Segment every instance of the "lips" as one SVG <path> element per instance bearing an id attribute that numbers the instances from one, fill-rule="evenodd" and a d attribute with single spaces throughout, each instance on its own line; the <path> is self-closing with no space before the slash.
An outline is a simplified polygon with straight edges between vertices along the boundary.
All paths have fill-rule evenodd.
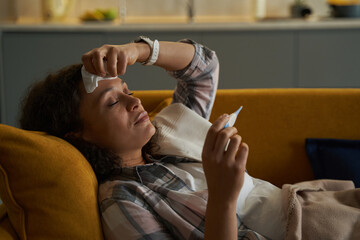
<path id="1" fill-rule="evenodd" d="M 142 111 L 138 116 L 136 119 L 135 124 L 136 125 L 140 123 L 148 121 L 149 119 L 148 113 L 146 111 Z"/>

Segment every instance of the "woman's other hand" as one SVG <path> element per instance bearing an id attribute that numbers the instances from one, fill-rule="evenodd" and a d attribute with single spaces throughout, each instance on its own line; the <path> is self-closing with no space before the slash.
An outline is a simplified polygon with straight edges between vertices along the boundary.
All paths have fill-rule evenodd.
<path id="1" fill-rule="evenodd" d="M 120 75 L 124 75 L 126 71 L 127 66 L 132 65 L 136 62 L 141 62 L 146 61 L 150 54 L 150 47 L 145 43 L 128 43 L 130 44 L 118 45 L 104 45 L 98 48 L 93 49 L 82 56 L 82 61 L 84 65 L 86 70 L 91 73 L 104 77 L 107 73 L 114 77 Z M 106 61 L 106 69 L 104 64 Z"/>
<path id="2" fill-rule="evenodd" d="M 229 121 L 229 116 L 226 114 L 218 118 L 210 128 L 207 134 L 202 153 L 203 165 L 208 186 L 209 196 L 218 203 L 223 203 L 227 204 L 236 202 L 244 181 L 244 176 L 248 154 L 248 147 L 246 143 L 242 143 L 242 139 L 237 133 L 237 129 L 233 127 L 224 128 L 225 124 Z M 225 148 L 229 141 L 228 149 L 226 151 Z"/>
<path id="3" fill-rule="evenodd" d="M 237 129 L 233 127 L 224 128 L 225 124 L 229 121 L 229 115 L 223 115 L 215 121 L 209 130 L 204 145 L 202 155 L 202 162 L 208 186 L 209 195 L 205 218 L 205 230 L 204 239 L 209 240 L 216 240 L 221 239 L 234 240 L 238 239 L 238 235 L 236 209 L 237 199 L 242 187 L 244 180 L 244 176 L 248 153 L 248 146 L 241 142 L 241 138 L 237 133 Z M 225 149 L 228 142 L 230 143 L 225 151 Z"/>

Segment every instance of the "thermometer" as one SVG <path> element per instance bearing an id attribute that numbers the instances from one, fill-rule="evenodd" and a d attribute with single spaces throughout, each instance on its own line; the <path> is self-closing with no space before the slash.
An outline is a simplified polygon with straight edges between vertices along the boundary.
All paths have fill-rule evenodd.
<path id="1" fill-rule="evenodd" d="M 230 119 L 226 125 L 225 124 L 224 128 L 231 127 L 235 124 L 237 117 L 240 111 L 241 111 L 243 107 L 242 105 L 239 109 L 230 115 Z"/>

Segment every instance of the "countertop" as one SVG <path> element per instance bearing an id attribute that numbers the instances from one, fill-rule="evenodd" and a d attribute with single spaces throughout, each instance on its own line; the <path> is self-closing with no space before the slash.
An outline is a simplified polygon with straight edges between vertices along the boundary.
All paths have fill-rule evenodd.
<path id="1" fill-rule="evenodd" d="M 35 31 L 68 31 L 83 32 L 95 31 L 99 32 L 144 31 L 247 31 L 270 30 L 308 30 L 331 29 L 360 29 L 360 18 L 356 19 L 342 19 L 325 18 L 321 19 L 310 19 L 306 20 L 300 19 L 267 19 L 260 21 L 234 22 L 198 23 L 200 22 L 186 23 L 153 23 L 149 24 L 141 23 L 96 22 L 90 23 L 83 23 L 79 22 L 71 23 L 16 23 L 0 23 L 0 31 L 4 32 Z"/>

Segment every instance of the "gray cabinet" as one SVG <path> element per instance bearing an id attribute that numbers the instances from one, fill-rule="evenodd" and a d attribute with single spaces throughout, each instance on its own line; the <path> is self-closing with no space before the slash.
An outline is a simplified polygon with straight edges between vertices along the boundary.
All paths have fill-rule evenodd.
<path id="1" fill-rule="evenodd" d="M 321 30 L 317 31 L 304 31 L 299 34 L 298 45 L 298 77 L 299 87 L 360 87 L 360 30 L 346 30 L 328 31 Z"/>
<path id="2" fill-rule="evenodd" d="M 220 61 L 220 79 L 219 88 L 279 88 L 302 87 L 360 87 L 360 29 L 294 30 L 223 30 L 219 29 L 209 30 L 190 30 L 182 29 L 154 30 L 147 28 L 136 30 L 122 30 L 116 29 L 112 31 L 87 28 L 78 30 L 64 28 L 63 30 L 50 31 L 46 30 L 10 31 L 4 31 L 0 32 L 1 56 L 0 76 L 1 86 L 1 123 L 17 126 L 18 108 L 21 99 L 29 85 L 35 81 L 43 79 L 48 73 L 53 72 L 67 65 L 80 62 L 82 53 L 104 44 L 117 44 L 129 42 L 139 35 L 146 35 L 154 39 L 174 41 L 184 38 L 190 38 L 216 51 Z M 126 74 L 122 77 L 132 90 L 163 89 L 173 89 L 176 83 L 167 74 L 164 70 L 156 67 L 147 67 L 137 64 L 128 69 Z"/>
<path id="3" fill-rule="evenodd" d="M 249 32 L 243 32 L 235 33 L 231 32 L 205 33 L 202 40 L 216 51 L 220 61 L 220 79 L 219 88 L 275 88 L 294 87 L 293 75 L 295 70 L 294 41 L 294 36 L 293 32 L 283 31 L 276 32 L 272 31 L 253 31 Z"/>
<path id="4" fill-rule="evenodd" d="M 88 50 L 103 43 L 103 38 L 100 34 L 54 33 L 12 33 L 3 33 L 2 37 L 3 67 L 3 91 L 4 95 L 2 98 L 2 106 L 5 110 L 2 112 L 6 115 L 2 117 L 2 123 L 12 125 L 16 125 L 18 118 L 18 107 L 23 96 L 30 84 L 34 82 L 45 78 L 47 74 L 55 71 L 67 65 L 81 62 L 81 54 Z"/>

